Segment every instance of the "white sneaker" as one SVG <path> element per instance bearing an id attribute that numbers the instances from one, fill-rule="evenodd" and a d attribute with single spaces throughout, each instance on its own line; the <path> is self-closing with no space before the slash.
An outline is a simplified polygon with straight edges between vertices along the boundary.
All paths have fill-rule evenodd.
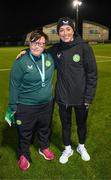
<path id="1" fill-rule="evenodd" d="M 81 156 L 81 158 L 85 161 L 89 161 L 90 159 L 90 157 L 85 147 L 81 148 L 77 147 L 77 151 Z"/>
<path id="2" fill-rule="evenodd" d="M 61 157 L 60 155 L 59 162 L 62 164 L 64 164 L 68 162 L 68 158 L 73 155 L 73 151 L 72 148 L 70 152 L 66 150 L 63 151 Z"/>

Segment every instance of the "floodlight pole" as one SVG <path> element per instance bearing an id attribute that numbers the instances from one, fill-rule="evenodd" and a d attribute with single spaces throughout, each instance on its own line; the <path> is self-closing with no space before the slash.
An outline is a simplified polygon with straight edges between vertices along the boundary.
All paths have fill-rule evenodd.
<path id="1" fill-rule="evenodd" d="M 78 33 L 78 12 L 79 8 L 78 10 L 78 5 L 77 3 L 76 12 L 76 30 Z"/>
<path id="2" fill-rule="evenodd" d="M 82 4 L 82 2 L 78 0 L 74 0 L 73 3 L 73 5 L 76 9 L 76 30 L 78 33 L 78 18 L 79 10 L 79 6 L 83 5 Z"/>

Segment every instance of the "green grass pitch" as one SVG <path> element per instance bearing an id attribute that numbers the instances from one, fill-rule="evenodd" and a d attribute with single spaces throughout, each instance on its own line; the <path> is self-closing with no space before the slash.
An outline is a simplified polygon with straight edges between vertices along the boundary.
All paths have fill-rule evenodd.
<path id="1" fill-rule="evenodd" d="M 56 104 L 55 107 L 52 125 L 51 142 L 51 149 L 55 152 L 55 157 L 54 161 L 49 162 L 39 155 L 38 150 L 37 140 L 35 137 L 34 143 L 30 147 L 31 156 L 32 160 L 30 168 L 27 172 L 23 172 L 19 170 L 17 162 L 17 135 L 15 126 L 9 127 L 8 125 L 4 120 L 4 116 L 8 101 L 8 93 L 9 75 L 11 66 L 16 56 L 24 47 L 10 47 L 0 48 L 0 179 L 12 179 L 16 180 L 20 179 L 41 180 L 77 180 L 75 179 L 83 180 L 103 180 L 101 179 L 107 180 L 111 179 L 111 44 L 97 44 L 92 46 L 96 57 L 98 69 L 98 79 L 96 96 L 90 108 L 88 120 L 88 133 L 87 137 L 86 146 L 91 157 L 91 160 L 88 162 L 84 162 L 76 151 L 76 147 L 78 142 L 76 130 L 75 116 L 73 111 L 72 134 L 72 146 L 74 150 L 74 154 L 70 158 L 68 163 L 64 165 L 61 165 L 58 160 L 60 156 L 63 149 L 61 134 L 61 126 L 58 113 L 58 108 Z"/>

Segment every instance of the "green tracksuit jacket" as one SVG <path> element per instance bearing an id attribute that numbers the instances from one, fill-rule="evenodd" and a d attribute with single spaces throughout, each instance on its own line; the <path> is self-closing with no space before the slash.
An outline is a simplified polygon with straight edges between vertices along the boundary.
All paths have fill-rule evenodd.
<path id="1" fill-rule="evenodd" d="M 40 73 L 37 67 L 37 64 L 40 69 L 42 72 L 42 60 L 41 56 L 38 58 L 33 56 L 34 59 L 32 60 L 28 52 L 18 60 L 16 60 L 12 66 L 11 72 L 10 75 L 10 81 L 9 100 L 9 107 L 10 107 L 12 111 L 16 111 L 17 104 L 19 103 L 27 105 L 38 105 L 47 103 L 52 100 L 53 96 L 52 95 L 52 82 L 54 70 L 54 63 L 53 59 L 49 53 L 45 52 L 43 53 L 45 58 L 45 85 L 46 86 L 42 87 L 42 81 Z"/>

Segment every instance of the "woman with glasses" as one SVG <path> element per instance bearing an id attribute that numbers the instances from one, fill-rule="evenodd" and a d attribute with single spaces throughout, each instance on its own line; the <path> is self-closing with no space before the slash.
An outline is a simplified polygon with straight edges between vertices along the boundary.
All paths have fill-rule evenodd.
<path id="1" fill-rule="evenodd" d="M 18 165 L 21 170 L 27 170 L 30 165 L 30 158 L 29 147 L 31 140 L 33 132 L 36 132 L 38 140 L 39 148 L 39 154 L 43 156 L 47 160 L 53 160 L 54 156 L 53 152 L 49 149 L 49 145 L 50 128 L 52 119 L 53 105 L 52 86 L 52 82 L 54 70 L 54 63 L 52 58 L 50 54 L 45 51 L 45 44 L 47 43 L 48 39 L 47 35 L 41 31 L 32 31 L 29 42 L 29 51 L 24 56 L 20 57 L 18 61 L 15 61 L 12 67 L 10 77 L 10 86 L 9 101 L 8 108 L 5 119 L 8 119 L 10 113 L 14 114 L 15 122 L 17 128 L 19 145 L 18 148 L 18 159 L 19 157 Z"/>

